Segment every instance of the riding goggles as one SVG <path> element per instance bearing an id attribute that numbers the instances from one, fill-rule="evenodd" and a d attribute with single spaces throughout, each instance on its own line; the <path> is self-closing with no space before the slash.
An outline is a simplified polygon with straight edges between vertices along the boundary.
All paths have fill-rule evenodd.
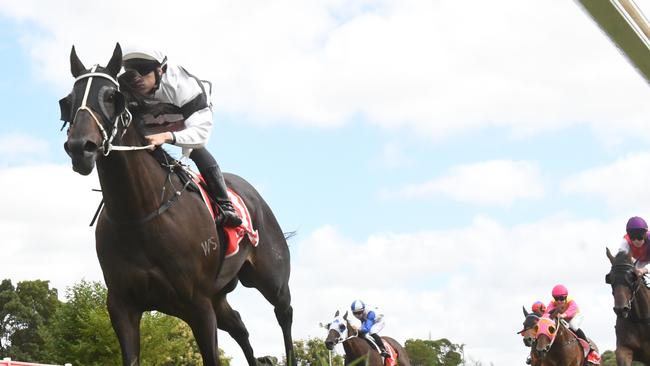
<path id="1" fill-rule="evenodd" d="M 645 229 L 631 229 L 627 232 L 631 240 L 644 240 L 645 237 L 647 232 Z"/>
<path id="2" fill-rule="evenodd" d="M 154 61 L 149 60 L 131 59 L 133 60 L 128 60 L 124 62 L 124 66 L 125 70 L 132 70 L 137 72 L 140 76 L 144 76 L 155 70 L 161 65 Z"/>

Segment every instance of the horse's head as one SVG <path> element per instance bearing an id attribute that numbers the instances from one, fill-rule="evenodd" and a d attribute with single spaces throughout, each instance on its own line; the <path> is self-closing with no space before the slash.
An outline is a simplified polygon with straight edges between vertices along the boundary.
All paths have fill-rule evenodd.
<path id="1" fill-rule="evenodd" d="M 532 313 L 528 313 L 524 307 L 525 319 L 523 323 L 523 329 L 517 333 L 522 335 L 525 346 L 530 347 L 534 344 L 535 338 L 536 337 L 535 326 L 540 318 L 536 314 Z"/>
<path id="2" fill-rule="evenodd" d="M 59 101 L 61 112 L 61 118 L 65 124 L 69 123 L 68 138 L 63 147 L 72 160 L 73 170 L 83 175 L 87 175 L 93 170 L 95 162 L 102 151 L 106 155 L 110 150 L 110 144 L 120 128 L 125 129 L 129 124 L 122 119 L 126 104 L 124 95 L 120 91 L 116 78 L 122 64 L 122 51 L 118 42 L 113 54 L 106 67 L 96 65 L 88 70 L 79 59 L 73 45 L 70 57 L 71 71 L 75 79 L 72 91 L 69 95 Z"/>
<path id="3" fill-rule="evenodd" d="M 539 355 L 543 357 L 550 349 L 555 339 L 559 333 L 561 325 L 559 321 L 550 319 L 542 316 L 534 327 L 534 330 L 536 334 L 535 340 L 536 344 L 535 350 L 537 351 Z"/>
<path id="4" fill-rule="evenodd" d="M 620 252 L 614 257 L 607 247 L 606 253 L 612 265 L 610 272 L 605 276 L 605 282 L 611 285 L 614 298 L 614 311 L 618 316 L 627 317 L 630 311 L 636 293 L 642 280 L 636 273 L 635 268 L 632 262 L 631 254 Z"/>
<path id="5" fill-rule="evenodd" d="M 342 317 L 337 309 L 335 314 L 335 318 L 329 323 L 323 326 L 328 330 L 328 334 L 325 340 L 325 344 L 328 349 L 332 350 L 336 344 L 343 339 L 347 338 L 349 324 L 347 320 L 347 311 Z"/>

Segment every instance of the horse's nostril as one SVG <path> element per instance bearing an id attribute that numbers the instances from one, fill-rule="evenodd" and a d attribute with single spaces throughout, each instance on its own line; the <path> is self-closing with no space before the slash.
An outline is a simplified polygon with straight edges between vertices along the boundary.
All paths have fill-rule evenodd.
<path id="1" fill-rule="evenodd" d="M 84 151 L 92 153 L 96 152 L 98 147 L 94 142 L 90 141 L 86 141 L 86 142 L 84 145 Z"/>

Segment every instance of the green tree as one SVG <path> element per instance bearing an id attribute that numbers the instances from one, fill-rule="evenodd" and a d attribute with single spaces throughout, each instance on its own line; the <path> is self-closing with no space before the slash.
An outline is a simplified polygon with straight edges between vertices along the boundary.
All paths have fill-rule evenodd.
<path id="1" fill-rule="evenodd" d="M 69 289 L 66 294 L 67 301 L 62 304 L 49 325 L 41 329 L 41 335 L 47 342 L 46 350 L 49 361 L 60 363 L 69 362 L 79 365 L 97 366 L 121 364 L 121 354 L 117 338 L 112 328 L 106 306 L 106 289 L 102 284 L 82 281 Z M 189 327 L 179 319 L 156 312 L 143 314 L 141 325 L 141 362 L 142 366 L 183 365 L 202 365 L 201 357 Z M 224 357 L 220 349 L 222 364 L 229 365 L 231 359 Z"/>
<path id="2" fill-rule="evenodd" d="M 603 352 L 601 356 L 601 366 L 615 366 L 617 365 L 616 361 L 616 357 L 614 352 L 610 350 L 606 350 L 608 351 Z M 633 361 L 632 366 L 643 366 L 644 364 L 640 362 L 634 362 Z"/>
<path id="3" fill-rule="evenodd" d="M 413 366 L 456 366 L 461 365 L 463 349 L 463 345 L 454 344 L 445 338 L 435 340 L 430 340 L 410 339 L 405 342 L 405 348 Z"/>
<path id="4" fill-rule="evenodd" d="M 298 365 L 311 366 L 328 366 L 329 364 L 330 351 L 326 348 L 323 339 L 312 338 L 305 340 L 294 340 L 294 352 Z M 344 362 L 342 355 L 332 354 L 332 366 L 342 366 Z"/>
<path id="5" fill-rule="evenodd" d="M 0 285 L 0 350 L 4 355 L 16 359 L 35 361 L 43 360 L 44 354 L 44 340 L 38 332 L 39 327 L 47 325 L 60 304 L 57 295 L 57 289 L 49 289 L 49 281 L 20 281 L 14 289 L 10 279 L 4 279 Z"/>

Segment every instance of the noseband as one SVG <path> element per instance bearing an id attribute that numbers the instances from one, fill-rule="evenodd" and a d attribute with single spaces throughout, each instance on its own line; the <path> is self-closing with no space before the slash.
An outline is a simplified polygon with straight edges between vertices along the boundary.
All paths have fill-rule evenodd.
<path id="1" fill-rule="evenodd" d="M 118 91 L 120 90 L 119 83 L 112 77 L 106 73 L 96 72 L 98 65 L 94 65 L 89 73 L 81 75 L 75 79 L 75 83 L 84 79 L 88 79 L 81 105 L 76 111 L 72 123 L 73 124 L 80 110 L 86 110 L 91 116 L 100 130 L 102 135 L 102 144 L 101 148 L 104 156 L 108 156 L 112 150 L 121 151 L 129 151 L 151 149 L 155 147 L 154 145 L 140 146 L 129 146 L 113 145 L 112 143 L 116 135 L 120 122 L 123 130 L 121 137 L 123 137 L 132 120 L 132 116 L 128 108 L 125 108 L 123 113 L 116 116 L 109 136 L 105 128 L 92 111 L 86 104 L 91 87 L 92 82 L 94 77 L 105 78 L 115 85 Z"/>

